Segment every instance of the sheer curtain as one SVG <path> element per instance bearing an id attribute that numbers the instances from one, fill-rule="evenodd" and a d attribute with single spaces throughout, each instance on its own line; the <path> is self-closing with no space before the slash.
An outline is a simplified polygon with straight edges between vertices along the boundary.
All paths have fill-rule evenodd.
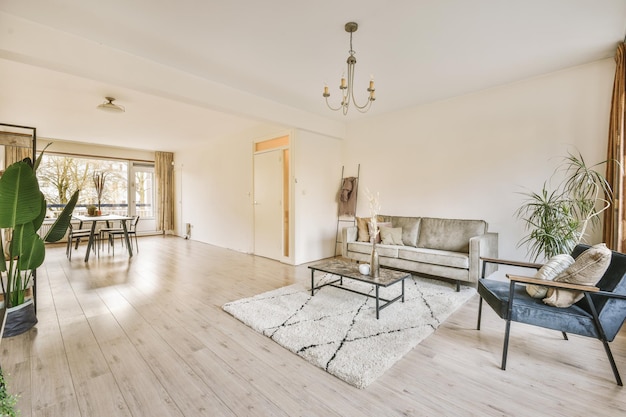
<path id="1" fill-rule="evenodd" d="M 623 224 L 625 224 L 624 211 L 624 176 L 623 171 L 625 158 L 623 141 L 624 135 L 625 109 L 626 68 L 625 43 L 623 42 L 618 45 L 615 57 L 616 65 L 611 108 L 608 142 L 607 160 L 614 160 L 620 163 L 607 163 L 606 177 L 613 190 L 613 200 L 611 210 L 607 210 L 604 216 L 603 239 L 609 248 L 621 252 L 626 248 L 626 242 L 624 242 Z"/>
<path id="2" fill-rule="evenodd" d="M 161 152 L 157 151 L 155 154 L 155 174 L 157 186 L 156 219 L 156 231 L 174 232 L 174 197 L 173 162 L 173 153 L 167 152 Z"/>

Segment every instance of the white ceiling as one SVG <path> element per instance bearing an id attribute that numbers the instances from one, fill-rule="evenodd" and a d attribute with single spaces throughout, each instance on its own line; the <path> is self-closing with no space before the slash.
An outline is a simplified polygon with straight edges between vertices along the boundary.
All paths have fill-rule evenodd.
<path id="1" fill-rule="evenodd" d="M 321 117 L 344 122 L 452 97 L 610 57 L 626 33 L 626 0 L 393 0 L 385 2 L 378 0 L 261 0 L 109 0 L 95 3 L 82 0 L 0 0 L 0 12 L 63 32 L 193 75 Z M 0 50 L 1 122 L 34 123 L 42 136 L 151 149 L 173 150 L 172 137 L 186 138 L 188 144 L 246 129 L 259 121 L 249 110 L 233 116 L 213 111 L 221 107 L 180 101 L 135 87 L 130 83 L 112 83 L 98 74 L 68 74 L 55 67 L 53 72 L 35 59 Z M 362 115 L 352 110 L 346 118 L 325 108 L 321 94 L 325 81 L 334 95 L 347 58 L 349 35 L 343 30 L 346 21 L 355 21 L 360 25 L 352 40 L 357 59 L 356 76 L 357 98 L 364 99 L 370 74 L 376 78 L 377 100 L 369 113 Z M 91 110 L 112 93 L 128 111 L 122 115 L 101 114 Z"/>

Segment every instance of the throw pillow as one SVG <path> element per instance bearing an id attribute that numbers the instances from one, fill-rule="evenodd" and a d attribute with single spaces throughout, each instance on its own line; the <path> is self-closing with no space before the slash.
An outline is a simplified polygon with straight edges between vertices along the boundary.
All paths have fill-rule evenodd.
<path id="1" fill-rule="evenodd" d="M 402 238 L 403 228 L 396 228 L 380 226 L 380 230 L 381 240 L 382 244 L 389 245 L 397 245 L 404 246 Z"/>
<path id="2" fill-rule="evenodd" d="M 371 219 L 372 218 L 364 218 L 356 217 L 358 231 L 357 236 L 357 241 L 362 242 L 368 242 L 370 241 L 369 232 L 369 227 L 368 225 Z"/>
<path id="3" fill-rule="evenodd" d="M 574 263 L 554 279 L 555 282 L 565 282 L 577 284 L 594 286 L 600 280 L 608 268 L 611 260 L 612 251 L 603 243 L 595 245 L 588 249 L 576 258 Z M 563 289 L 554 289 L 552 288 L 548 290 L 547 297 L 542 301 L 549 305 L 566 308 L 579 301 L 583 297 L 583 293 L 579 291 Z"/>
<path id="4" fill-rule="evenodd" d="M 574 263 L 576 261 L 568 254 L 560 254 L 549 259 L 547 263 L 540 268 L 535 275 L 535 278 L 546 280 L 552 280 Z M 548 288 L 540 285 L 530 284 L 526 286 L 526 290 L 529 295 L 534 298 L 545 298 L 547 294 Z"/>
<path id="5" fill-rule="evenodd" d="M 383 227 L 392 227 L 392 223 L 390 222 L 380 222 L 380 220 L 377 224 L 378 230 L 379 228 L 379 233 L 376 234 L 375 241 L 376 243 L 380 243 L 381 241 L 381 237 L 380 228 Z M 369 229 L 370 237 L 372 236 L 372 232 L 371 223 L 369 223 Z"/>

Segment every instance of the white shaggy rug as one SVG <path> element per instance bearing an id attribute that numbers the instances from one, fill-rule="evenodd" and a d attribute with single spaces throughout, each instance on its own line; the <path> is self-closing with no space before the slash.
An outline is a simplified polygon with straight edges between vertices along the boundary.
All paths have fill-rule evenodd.
<path id="1" fill-rule="evenodd" d="M 405 303 L 399 301 L 380 311 L 380 320 L 375 319 L 375 299 L 329 286 L 324 287 L 311 296 L 310 287 L 300 283 L 225 304 L 223 309 L 244 323 L 315 365 L 358 388 L 364 388 L 376 379 L 437 328 L 446 318 L 475 294 L 475 289 L 462 286 L 460 292 L 455 292 L 455 285 L 442 281 L 418 277 L 405 280 Z M 374 294 L 374 286 L 344 278 L 344 285 L 365 292 Z M 380 288 L 380 297 L 393 298 L 401 293 L 400 283 L 387 288 Z M 324 281 L 337 278 L 329 274 L 325 276 L 317 273 L 315 282 L 317 286 Z"/>

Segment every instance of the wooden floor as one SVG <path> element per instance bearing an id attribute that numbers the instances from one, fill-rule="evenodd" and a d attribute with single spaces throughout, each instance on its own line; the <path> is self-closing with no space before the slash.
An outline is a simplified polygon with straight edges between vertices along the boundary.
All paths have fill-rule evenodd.
<path id="1" fill-rule="evenodd" d="M 600 341 L 574 336 L 564 342 L 559 333 L 513 323 L 508 370 L 499 370 L 504 324 L 488 307 L 484 310 L 482 331 L 476 331 L 477 295 L 431 335 L 364 391 L 356 389 L 292 354 L 220 310 L 221 304 L 310 278 L 306 266 L 296 267 L 179 238 L 140 237 L 140 252 L 129 260 L 119 248 L 115 257 L 106 254 L 83 263 L 84 247 L 78 249 L 70 263 L 65 256 L 63 247 L 49 247 L 45 264 L 39 271 L 38 325 L 26 334 L 2 340 L 0 360 L 13 392 L 20 393 L 19 406 L 22 416 L 89 417 L 108 416 L 326 416 L 609 416 L 626 415 L 626 390 L 616 385 Z M 626 380 L 626 330 L 611 344 L 618 364 Z"/>

